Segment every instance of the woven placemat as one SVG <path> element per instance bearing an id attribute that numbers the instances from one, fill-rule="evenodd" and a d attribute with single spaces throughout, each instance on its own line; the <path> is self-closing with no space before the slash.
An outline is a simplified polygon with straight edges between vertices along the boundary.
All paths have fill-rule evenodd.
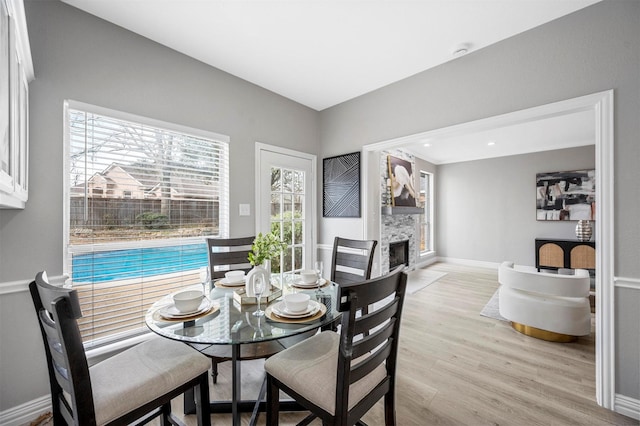
<path id="1" fill-rule="evenodd" d="M 303 285 L 302 285 L 295 283 L 291 283 L 291 286 L 299 289 L 310 290 L 319 288 L 318 286 L 314 284 L 313 286 Z M 328 286 L 330 283 L 330 281 L 326 279 L 324 284 L 320 286 L 320 288 Z"/>
<path id="2" fill-rule="evenodd" d="M 233 289 L 237 289 L 246 287 L 244 283 L 239 285 L 226 285 L 221 282 L 221 280 L 219 280 L 214 282 L 214 286 L 218 288 Z"/>
<path id="3" fill-rule="evenodd" d="M 265 309 L 265 315 L 269 320 L 277 322 L 288 323 L 302 323 L 311 322 L 316 320 L 320 318 L 326 314 L 327 309 L 325 305 L 319 302 L 320 307 L 318 312 L 312 316 L 299 318 L 289 318 L 281 317 L 273 313 L 272 305 Z"/>
<path id="4" fill-rule="evenodd" d="M 211 304 L 213 305 L 207 310 L 201 313 L 194 315 L 186 317 L 176 318 L 169 318 L 162 316 L 159 312 L 161 308 L 158 309 L 153 312 L 152 317 L 154 321 L 175 322 L 183 322 L 195 320 L 208 315 L 214 313 L 219 310 L 219 306 Z"/>

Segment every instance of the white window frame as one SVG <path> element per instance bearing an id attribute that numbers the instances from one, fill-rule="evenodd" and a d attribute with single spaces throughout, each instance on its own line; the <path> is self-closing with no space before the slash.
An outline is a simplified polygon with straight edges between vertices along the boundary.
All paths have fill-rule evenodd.
<path id="1" fill-rule="evenodd" d="M 419 175 L 419 179 L 421 179 L 423 174 L 428 176 L 428 187 L 427 189 L 428 193 L 426 197 L 427 201 L 427 205 L 425 207 L 425 212 L 426 222 L 418 221 L 419 232 L 421 232 L 424 223 L 428 223 L 428 238 L 429 244 L 426 250 L 419 250 L 419 257 L 431 256 L 435 252 L 434 227 L 434 181 L 435 177 L 434 173 L 420 170 Z M 420 181 L 419 183 L 420 192 L 422 191 Z"/>
<path id="2" fill-rule="evenodd" d="M 63 139 L 64 143 L 63 204 L 63 270 L 65 275 L 71 277 L 71 250 L 69 250 L 70 216 L 69 206 L 70 188 L 69 175 L 70 133 L 68 123 L 69 109 L 73 109 L 122 120 L 134 122 L 170 131 L 207 139 L 229 144 L 230 140 L 229 136 L 158 120 L 125 112 L 110 109 L 73 100 L 66 100 L 63 105 L 64 115 L 64 132 Z M 223 171 L 220 184 L 223 189 L 219 201 L 219 232 L 221 239 L 229 236 L 229 166 L 228 161 L 223 166 Z M 139 341 L 141 333 L 148 334 L 148 332 L 126 332 L 120 337 L 116 336 L 95 339 L 88 344 L 84 343 L 86 348 L 103 348 L 95 353 L 103 353 L 105 348 L 116 348 L 129 346 L 129 342 Z M 115 242 L 101 245 L 112 250 L 131 248 L 139 243 Z M 174 243 L 202 242 L 202 237 L 173 238 Z M 149 246 L 162 246 L 167 244 L 165 239 L 155 242 L 149 242 Z M 76 247 L 72 253 L 81 253 L 85 251 L 80 247 Z"/>

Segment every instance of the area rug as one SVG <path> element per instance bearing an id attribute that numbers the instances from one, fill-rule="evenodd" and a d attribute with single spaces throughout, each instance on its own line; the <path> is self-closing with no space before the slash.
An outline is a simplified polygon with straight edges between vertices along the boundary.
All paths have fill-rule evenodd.
<path id="1" fill-rule="evenodd" d="M 495 319 L 502 321 L 509 321 L 501 316 L 499 312 L 499 292 L 497 289 L 491 298 L 484 307 L 480 313 L 481 316 L 483 316 Z"/>
<path id="2" fill-rule="evenodd" d="M 407 294 L 413 294 L 421 290 L 437 281 L 441 278 L 448 274 L 444 272 L 433 271 L 421 269 L 417 269 L 417 270 L 410 272 L 408 277 L 407 284 Z"/>

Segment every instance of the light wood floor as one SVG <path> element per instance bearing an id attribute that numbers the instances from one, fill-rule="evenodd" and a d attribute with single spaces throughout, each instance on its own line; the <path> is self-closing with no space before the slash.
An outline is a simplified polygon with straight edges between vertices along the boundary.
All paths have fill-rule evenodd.
<path id="1" fill-rule="evenodd" d="M 397 422 L 399 426 L 412 425 L 639 425 L 638 421 L 599 407 L 595 401 L 595 335 L 568 344 L 550 343 L 525 336 L 513 330 L 508 323 L 480 316 L 479 313 L 498 287 L 496 270 L 439 263 L 428 268 L 448 273 L 443 278 L 412 295 L 407 296 L 402 322 L 397 387 Z M 252 397 L 262 378 L 261 361 L 243 362 L 243 396 Z M 221 376 L 218 384 L 211 386 L 212 398 L 221 399 L 228 395 L 230 370 L 229 363 L 220 364 Z M 383 408 L 381 402 L 362 419 L 371 426 L 383 424 Z M 305 416 L 300 413 L 281 413 L 280 423 L 284 425 L 294 424 Z M 230 415 L 212 415 L 212 423 L 218 425 L 231 424 Z M 181 401 L 175 400 L 175 411 L 179 414 Z M 195 424 L 193 416 L 185 416 L 189 425 Z M 257 424 L 265 424 L 264 412 Z M 243 417 L 245 424 L 249 418 L 248 414 Z"/>

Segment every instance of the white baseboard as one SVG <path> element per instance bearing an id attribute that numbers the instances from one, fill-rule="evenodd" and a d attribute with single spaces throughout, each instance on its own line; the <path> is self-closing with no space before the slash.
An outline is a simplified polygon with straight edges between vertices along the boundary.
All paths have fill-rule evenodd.
<path id="1" fill-rule="evenodd" d="M 419 258 L 415 266 L 415 269 L 420 269 L 435 263 L 439 260 L 436 256 L 430 256 L 423 258 Z"/>
<path id="2" fill-rule="evenodd" d="M 51 399 L 50 395 L 47 395 L 28 402 L 1 412 L 0 413 L 0 425 L 7 426 L 18 426 L 28 424 L 36 420 L 41 415 L 51 411 Z"/>
<path id="3" fill-rule="evenodd" d="M 7 426 L 18 426 L 30 423 L 35 420 L 41 415 L 51 411 L 50 396 L 46 395 L 0 413 L 0 425 Z M 618 394 L 615 395 L 615 412 L 640 421 L 640 400 L 635 399 Z"/>
<path id="4" fill-rule="evenodd" d="M 438 261 L 457 264 L 494 269 L 498 269 L 500 263 L 481 261 L 465 259 L 446 257 L 438 257 L 437 260 Z"/>
<path id="5" fill-rule="evenodd" d="M 615 394 L 615 411 L 618 413 L 626 416 L 640 421 L 640 400 L 624 396 L 625 395 Z"/>

